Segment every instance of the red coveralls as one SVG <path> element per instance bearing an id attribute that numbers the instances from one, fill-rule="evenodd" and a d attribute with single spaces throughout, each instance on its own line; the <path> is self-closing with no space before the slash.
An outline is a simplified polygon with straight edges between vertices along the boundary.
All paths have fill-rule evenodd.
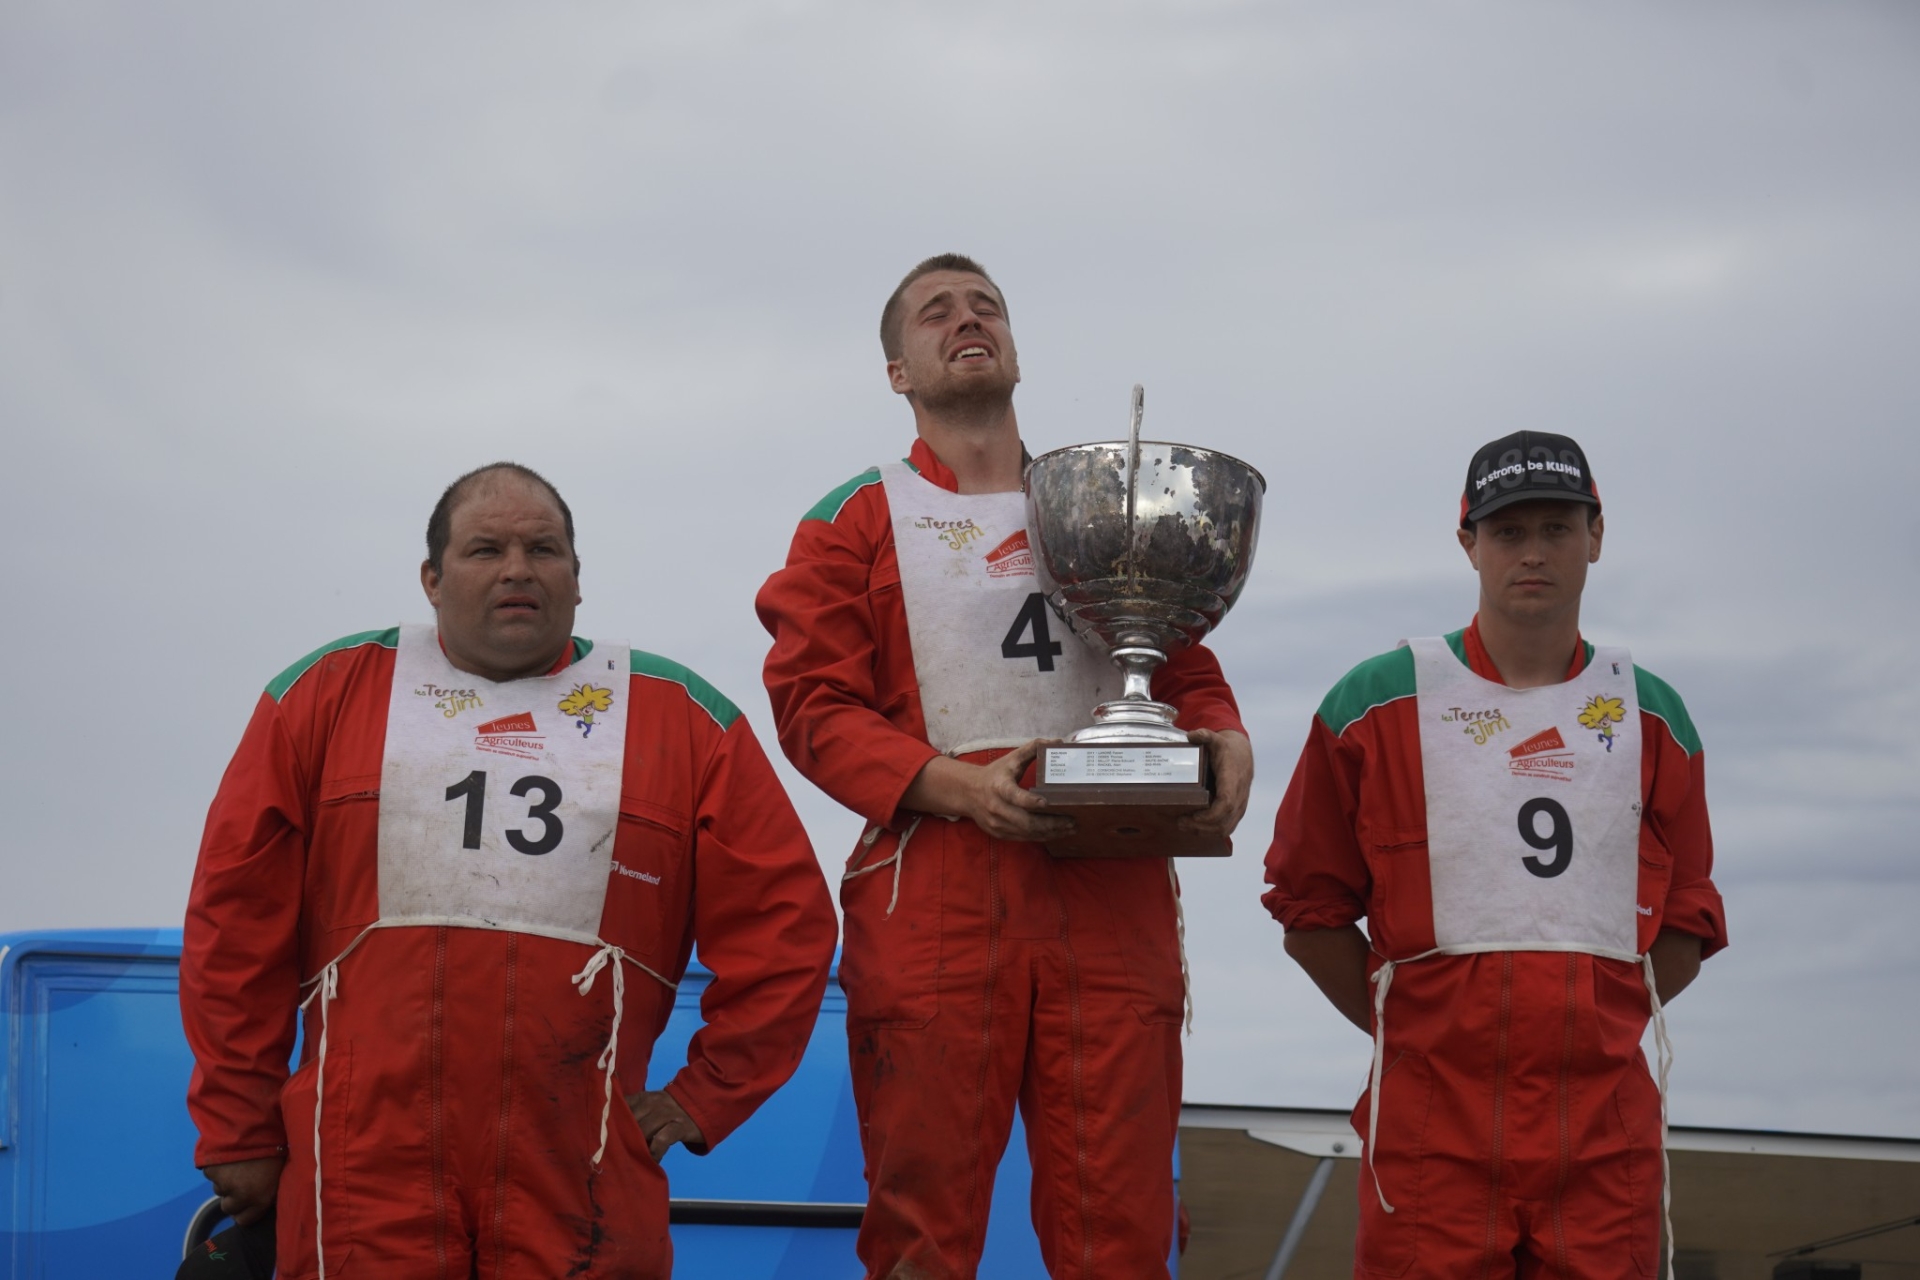
<path id="1" fill-rule="evenodd" d="M 1168 863 L 1162 859 L 1054 860 L 1037 844 L 991 840 L 969 820 L 921 822 L 901 864 L 897 907 L 886 915 L 893 884 L 887 871 L 842 882 L 845 934 L 841 969 L 870 1200 L 858 1247 L 869 1276 L 972 1277 L 982 1251 L 992 1184 L 1018 1102 L 1029 1133 L 1035 1225 L 1051 1275 L 1107 1279 L 1164 1276 L 1175 1218 L 1170 1168 L 1180 1106 L 1183 987 Z M 927 741 L 885 491 L 874 471 L 829 494 L 799 525 L 784 569 L 769 578 L 756 605 L 775 642 L 764 669 L 783 748 L 801 773 L 873 825 L 874 845 L 856 848 L 849 867 L 886 860 L 913 816 L 899 807 L 908 786 L 937 751 Z M 1152 695 L 1179 708 L 1181 727 L 1241 730 L 1236 705 L 1212 654 L 1197 646 L 1176 654 L 1157 675 Z M 922 440 L 908 458 L 928 481 L 954 491 L 955 477 Z M 981 752 L 962 759 L 983 764 L 1003 752 Z"/>
<path id="2" fill-rule="evenodd" d="M 1581 953 L 1494 952 L 1426 959 L 1397 968 L 1390 994 L 1374 1167 L 1397 1212 L 1384 1213 L 1371 1178 L 1362 1173 L 1356 1277 L 1651 1277 L 1657 1275 L 1662 1181 L 1660 1101 L 1639 1046 L 1650 1012 L 1639 967 Z M 1336 928 L 1367 918 L 1374 958 L 1405 959 L 1435 946 L 1426 857 L 1426 807 L 1412 662 L 1401 680 L 1387 674 L 1389 654 L 1356 668 L 1323 702 L 1282 804 L 1267 862 L 1266 906 L 1291 931 Z M 1639 948 L 1643 953 L 1663 927 L 1700 936 L 1708 955 L 1727 945 L 1722 902 L 1710 879 L 1712 851 L 1699 743 L 1681 701 L 1668 686 L 1640 670 L 1643 816 L 1640 829 Z M 1479 638 L 1477 621 L 1453 640 L 1475 674 L 1502 681 Z M 1354 1112 L 1354 1126 L 1365 1135 L 1369 1100 L 1364 1094 Z M 1570 680 L 1591 656 L 1582 642 L 1569 668 Z"/>
<path id="3" fill-rule="evenodd" d="M 611 983 L 605 973 L 585 998 L 569 982 L 591 953 L 578 942 L 454 926 L 376 929 L 341 963 L 341 997 L 331 1006 L 322 1141 L 325 1261 L 328 1277 L 669 1276 L 667 1181 L 627 1108 L 615 1097 L 605 1157 L 593 1168 L 605 1079 L 596 1065 L 612 1025 Z M 187 914 L 180 986 L 185 1028 L 197 1062 L 189 1092 L 200 1166 L 286 1154 L 278 1201 L 278 1275 L 295 1280 L 315 1274 L 313 1158 L 316 1009 L 308 1012 L 302 1066 L 288 1078 L 301 980 L 318 972 L 378 916 L 376 830 L 395 631 L 352 637 L 295 665 L 263 695 L 210 810 Z M 747 723 L 727 700 L 686 669 L 635 651 L 619 820 L 600 936 L 667 978 L 682 975 L 694 941 L 714 977 L 687 1063 L 666 1086 L 713 1144 L 728 1136 L 798 1065 L 821 1001 L 836 933 L 831 905 L 807 838 Z M 672 1010 L 673 992 L 629 967 L 616 1068 L 619 1095 L 645 1088 L 650 1049 Z"/>

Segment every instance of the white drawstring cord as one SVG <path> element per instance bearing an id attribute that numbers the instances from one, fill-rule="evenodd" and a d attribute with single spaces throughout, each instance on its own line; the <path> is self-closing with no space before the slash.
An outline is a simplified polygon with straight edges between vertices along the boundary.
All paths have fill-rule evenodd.
<path id="1" fill-rule="evenodd" d="M 1373 1054 L 1370 1075 L 1368 1130 L 1365 1143 L 1366 1162 L 1383 1210 L 1391 1215 L 1395 1210 L 1384 1195 L 1374 1163 L 1379 1105 L 1384 1071 L 1384 1012 L 1387 995 L 1396 966 L 1396 961 L 1386 959 L 1370 979 L 1375 988 L 1374 1001 Z"/>
<path id="2" fill-rule="evenodd" d="M 598 1168 L 605 1150 L 614 1089 L 618 1036 L 623 1014 L 624 990 L 624 973 L 620 961 L 627 958 L 620 948 L 611 944 L 604 944 L 595 951 L 581 971 L 571 978 L 583 997 L 590 992 L 597 974 L 611 962 L 613 1010 L 612 1028 L 607 1043 L 596 1065 L 604 1072 L 605 1096 L 599 1130 L 599 1145 L 591 1159 L 591 1164 Z"/>
<path id="3" fill-rule="evenodd" d="M 923 819 L 924 815 L 916 815 L 901 834 L 895 849 L 889 857 L 870 865 L 848 870 L 842 876 L 843 882 L 892 865 L 894 869 L 891 894 L 885 914 L 889 918 L 893 913 L 898 902 L 903 856 L 908 844 Z M 870 851 L 884 827 L 876 823 L 864 833 L 861 840 L 862 848 Z"/>
<path id="4" fill-rule="evenodd" d="M 313 1126 L 314 1156 L 315 1245 L 319 1280 L 325 1280 L 321 1158 L 321 1133 L 325 1072 L 328 1047 L 328 1018 L 330 1002 L 338 995 L 338 959 L 325 967 L 314 981 L 314 989 L 298 1006 L 303 1011 L 317 996 L 320 1001 L 320 1019 L 321 1027 L 316 1058 L 317 1063 Z"/>
<path id="5" fill-rule="evenodd" d="M 633 965 L 671 990 L 676 990 L 678 985 L 629 956 L 617 945 L 602 942 L 581 970 L 570 979 L 583 997 L 589 993 L 599 972 L 611 965 L 613 1006 L 612 1025 L 607 1043 L 596 1063 L 597 1068 L 604 1072 L 605 1096 L 599 1130 L 599 1145 L 590 1161 L 596 1168 L 600 1164 L 607 1144 L 608 1129 L 615 1086 L 618 1036 L 623 1017 L 625 977 L 621 961 Z"/>
<path id="6" fill-rule="evenodd" d="M 1659 995 L 1650 951 L 1641 957 L 1643 978 L 1649 997 L 1656 1049 L 1657 1079 L 1660 1103 L 1661 1126 L 1660 1143 L 1663 1175 L 1662 1190 L 1662 1220 L 1666 1243 L 1666 1277 L 1672 1279 L 1675 1249 L 1671 1216 L 1671 1170 L 1668 1152 L 1669 1125 L 1668 1116 L 1668 1098 L 1669 1078 L 1674 1056 L 1664 1014 L 1663 1004 Z"/>
<path id="7" fill-rule="evenodd" d="M 1183 905 L 1177 873 L 1173 859 L 1166 859 L 1176 912 L 1176 931 L 1180 968 L 1183 984 L 1184 1029 L 1188 1037 L 1192 1034 L 1194 1005 L 1185 939 L 1186 928 Z"/>

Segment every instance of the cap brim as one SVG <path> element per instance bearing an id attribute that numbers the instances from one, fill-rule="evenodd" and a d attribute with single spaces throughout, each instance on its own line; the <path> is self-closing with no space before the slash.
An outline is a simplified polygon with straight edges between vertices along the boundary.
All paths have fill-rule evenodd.
<path id="1" fill-rule="evenodd" d="M 1535 501 L 1565 501 L 1589 505 L 1598 508 L 1602 505 L 1598 498 L 1588 494 L 1563 490 L 1524 489 L 1516 491 L 1503 493 L 1468 511 L 1462 519 L 1463 524 L 1474 523 L 1504 508 L 1524 502 Z"/>

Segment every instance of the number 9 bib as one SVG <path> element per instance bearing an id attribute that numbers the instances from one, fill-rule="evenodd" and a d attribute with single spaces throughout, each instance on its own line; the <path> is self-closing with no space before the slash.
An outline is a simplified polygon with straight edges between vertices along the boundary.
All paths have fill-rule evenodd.
<path id="1" fill-rule="evenodd" d="M 1415 660 L 1435 944 L 1441 951 L 1574 950 L 1632 960 L 1638 957 L 1636 903 L 1641 800 L 1639 711 L 1632 658 L 1623 648 L 1598 649 L 1580 675 L 1563 684 L 1518 690 L 1480 678 L 1438 637 L 1408 641 Z"/>

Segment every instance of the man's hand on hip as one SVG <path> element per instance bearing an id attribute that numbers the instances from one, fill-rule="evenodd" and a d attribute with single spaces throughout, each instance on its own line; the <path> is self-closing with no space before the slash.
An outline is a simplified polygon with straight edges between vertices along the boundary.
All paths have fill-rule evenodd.
<path id="1" fill-rule="evenodd" d="M 1254 768 L 1253 752 L 1248 737 L 1236 731 L 1195 729 L 1189 732 L 1189 741 L 1206 745 L 1213 777 L 1214 801 L 1207 809 L 1180 819 L 1178 824 L 1182 830 L 1200 834 L 1230 836 L 1247 809 Z"/>
<path id="2" fill-rule="evenodd" d="M 1073 819 L 1045 813 L 1047 801 L 1020 786 L 1019 779 L 1045 743 L 1035 740 L 985 765 L 975 765 L 940 755 L 928 761 L 902 798 L 901 807 L 924 813 L 970 819 L 990 837 L 1002 840 L 1041 842 L 1072 832 Z"/>
<path id="3" fill-rule="evenodd" d="M 239 1226 L 248 1226 L 261 1219 L 272 1207 L 276 1199 L 278 1183 L 286 1158 L 279 1155 L 208 1166 L 201 1170 L 211 1183 L 220 1203 L 221 1210 Z"/>
<path id="4" fill-rule="evenodd" d="M 706 1141 L 697 1124 L 667 1091 L 643 1091 L 624 1099 L 648 1142 L 652 1157 L 658 1162 L 675 1143 L 683 1143 L 692 1148 L 706 1148 Z"/>

